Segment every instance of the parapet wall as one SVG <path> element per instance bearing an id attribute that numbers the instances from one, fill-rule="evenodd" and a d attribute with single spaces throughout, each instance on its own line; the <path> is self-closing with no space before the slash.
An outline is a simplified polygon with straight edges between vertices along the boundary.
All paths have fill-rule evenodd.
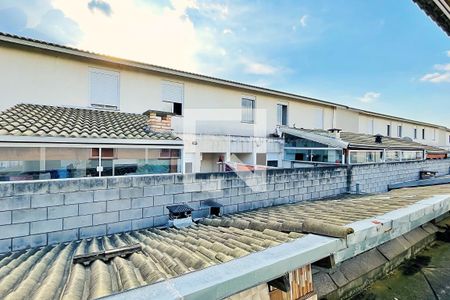
<path id="1" fill-rule="evenodd" d="M 450 166 L 450 159 L 444 160 L 430 160 L 414 162 L 400 162 L 381 164 L 377 164 L 355 165 L 351 167 L 349 183 L 351 191 L 356 191 L 356 185 L 359 184 L 360 192 L 371 193 L 376 193 L 387 192 L 389 184 L 418 180 L 420 171 L 436 171 L 438 176 L 449 174 Z"/>
<path id="2" fill-rule="evenodd" d="M 210 198 L 222 204 L 224 213 L 232 213 L 291 202 L 306 201 L 335 196 L 347 192 L 350 188 L 354 189 L 359 182 L 361 192 L 380 192 L 386 190 L 388 184 L 408 180 L 417 179 L 419 170 L 436 170 L 440 175 L 449 174 L 450 160 L 357 166 L 350 168 L 339 166 L 304 169 L 278 169 L 263 171 L 236 173 L 206 173 L 192 174 L 142 175 L 118 177 L 87 178 L 0 183 L 0 252 L 15 250 L 102 235 L 156 226 L 165 225 L 168 220 L 167 204 L 186 203 L 194 209 L 194 217 L 207 216 L 208 210 L 202 203 Z"/>

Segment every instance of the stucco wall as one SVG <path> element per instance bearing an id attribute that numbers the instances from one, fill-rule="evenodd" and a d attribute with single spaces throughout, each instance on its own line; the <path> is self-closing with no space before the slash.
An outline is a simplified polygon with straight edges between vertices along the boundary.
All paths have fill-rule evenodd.
<path id="1" fill-rule="evenodd" d="M 53 55 L 10 48 L 2 46 L 0 50 L 0 68 L 8 72 L 0 72 L 0 79 L 2 83 L 2 100 L 0 104 L 0 111 L 18 103 L 29 103 L 86 107 L 90 106 L 89 72 L 90 66 L 120 72 L 120 110 L 127 112 L 141 113 L 149 109 L 168 110 L 171 104 L 161 102 L 161 80 L 169 80 L 184 83 L 184 117 L 173 119 L 178 130 L 184 128 L 183 123 L 191 117 L 195 132 L 209 134 L 227 134 L 251 136 L 264 136 L 273 132 L 277 123 L 277 103 L 288 105 L 288 125 L 300 128 L 319 128 L 328 129 L 332 127 L 340 128 L 346 131 L 366 132 L 364 117 L 356 111 L 297 100 L 285 97 L 270 96 L 266 94 L 253 92 L 240 88 L 227 87 L 165 75 L 153 72 L 147 72 L 78 60 L 70 59 L 61 55 Z M 257 113 L 255 125 L 242 123 L 240 119 L 241 99 L 244 95 L 255 97 Z M 427 128 L 426 140 L 417 140 L 428 144 L 444 146 L 448 143 L 448 133 L 438 130 L 436 141 L 432 140 L 433 134 L 431 128 Z M 387 123 L 392 123 L 392 132 L 395 133 L 396 125 L 394 120 L 387 118 L 374 118 L 374 131 L 385 134 Z M 404 124 L 405 137 L 411 134 L 411 126 L 415 126 L 413 121 L 411 124 Z M 193 110 L 200 110 L 197 117 L 193 115 Z M 421 137 L 421 126 L 417 125 Z"/>

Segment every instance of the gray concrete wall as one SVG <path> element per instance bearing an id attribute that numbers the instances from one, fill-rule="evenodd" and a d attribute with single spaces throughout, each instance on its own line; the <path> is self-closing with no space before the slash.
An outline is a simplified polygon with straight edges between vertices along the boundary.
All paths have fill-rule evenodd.
<path id="1" fill-rule="evenodd" d="M 328 167 L 309 169 L 278 169 L 266 171 L 235 173 L 215 173 L 152 175 L 120 177 L 89 178 L 0 183 L 0 252 L 15 250 L 90 237 L 167 224 L 168 217 L 167 204 L 187 203 L 195 210 L 194 217 L 204 216 L 209 212 L 203 205 L 203 201 L 212 199 L 224 205 L 223 213 L 232 213 L 286 203 L 311 200 L 334 196 L 344 193 L 357 182 L 361 184 L 361 190 L 367 192 L 386 191 L 387 184 L 405 180 L 416 179 L 420 169 L 439 170 L 442 175 L 447 171 L 450 165 L 450 160 L 437 161 L 358 166 L 347 169 L 347 167 Z"/>
<path id="2" fill-rule="evenodd" d="M 174 174 L 119 177 L 89 178 L 0 183 L 0 252 L 15 250 L 95 236 L 110 234 L 166 224 L 168 220 L 167 204 L 186 203 L 195 209 L 194 217 L 206 216 L 209 211 L 202 206 L 204 200 L 212 199 L 224 205 L 223 209 L 225 213 L 231 213 L 291 202 L 334 196 L 345 192 L 347 188 L 346 180 L 347 172 L 345 167 L 315 169 L 287 169 L 238 173 L 205 173 L 178 175 Z"/>
<path id="3" fill-rule="evenodd" d="M 349 180 L 351 192 L 356 190 L 356 184 L 359 184 L 361 192 L 370 193 L 376 193 L 387 192 L 389 184 L 397 183 L 415 180 L 419 180 L 419 171 L 434 171 L 438 172 L 437 176 L 440 176 L 449 174 L 450 166 L 450 159 L 444 160 L 431 160 L 415 162 L 401 162 L 381 164 L 376 164 L 356 165 L 352 166 L 349 175 L 351 177 Z"/>

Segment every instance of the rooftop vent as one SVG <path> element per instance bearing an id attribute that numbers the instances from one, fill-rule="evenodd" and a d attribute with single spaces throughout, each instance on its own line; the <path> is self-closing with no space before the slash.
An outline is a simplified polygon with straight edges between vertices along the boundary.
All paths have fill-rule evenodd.
<path id="1" fill-rule="evenodd" d="M 186 204 L 180 204 L 176 205 L 171 205 L 166 207 L 169 211 L 169 226 L 171 227 L 182 228 L 190 226 L 193 222 L 192 219 L 192 214 L 193 208 L 192 208 Z"/>
<path id="2" fill-rule="evenodd" d="M 374 136 L 375 138 L 375 143 L 377 143 L 381 144 L 382 142 L 383 136 L 380 134 L 378 134 Z"/>
<path id="3" fill-rule="evenodd" d="M 342 130 L 343 129 L 332 128 L 327 131 L 333 134 L 334 134 L 335 138 L 340 139 L 340 134 Z"/>
<path id="4" fill-rule="evenodd" d="M 209 208 L 209 217 L 213 217 L 214 216 L 218 217 L 222 215 L 222 209 L 223 205 L 213 200 L 209 199 L 210 200 L 206 200 L 203 202 L 203 206 L 205 206 L 205 208 Z"/>

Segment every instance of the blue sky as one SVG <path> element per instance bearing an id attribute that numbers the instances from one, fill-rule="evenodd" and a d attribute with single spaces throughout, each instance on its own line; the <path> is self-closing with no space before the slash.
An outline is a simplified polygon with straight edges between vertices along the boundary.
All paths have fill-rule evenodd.
<path id="1" fill-rule="evenodd" d="M 276 89 L 366 109 L 450 126 L 450 38 L 410 0 L 343 0 L 217 1 L 195 0 L 76 0 L 0 0 L 0 31 L 42 39 L 98 52 Z"/>

